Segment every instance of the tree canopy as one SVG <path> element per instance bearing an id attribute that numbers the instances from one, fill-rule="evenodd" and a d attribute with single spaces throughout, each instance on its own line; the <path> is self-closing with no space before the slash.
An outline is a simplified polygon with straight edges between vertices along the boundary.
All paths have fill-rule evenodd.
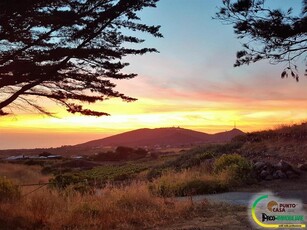
<path id="1" fill-rule="evenodd" d="M 0 2 L 0 115 L 6 115 L 11 107 L 30 106 L 42 113 L 52 115 L 51 113 L 41 106 L 38 100 L 45 98 L 52 100 L 66 108 L 68 112 L 96 116 L 109 115 L 104 112 L 91 110 L 83 107 L 85 103 L 93 103 L 111 98 L 120 98 L 125 101 L 129 102 L 135 99 L 116 91 L 111 79 L 128 79 L 136 77 L 136 73 L 123 73 L 122 69 L 129 64 L 122 61 L 123 57 L 127 55 L 140 55 L 150 52 L 158 52 L 153 48 L 141 48 L 132 44 L 138 44 L 145 41 L 137 36 L 135 32 L 141 32 L 148 33 L 156 37 L 162 37 L 158 26 L 147 25 L 142 23 L 136 13 L 146 7 L 155 7 L 158 0 L 22 0 L 5 0 Z"/>
<path id="2" fill-rule="evenodd" d="M 237 52 L 237 59 L 234 65 L 235 67 L 256 62 L 262 60 L 267 59 L 273 64 L 285 62 L 286 66 L 281 75 L 282 78 L 291 76 L 298 81 L 299 75 L 296 60 L 307 52 L 307 0 L 303 0 L 300 14 L 294 14 L 293 8 L 285 9 L 271 9 L 265 4 L 266 0 L 223 0 L 223 5 L 215 17 L 224 23 L 233 25 L 234 31 L 238 36 L 238 38 L 243 40 L 243 50 Z"/>

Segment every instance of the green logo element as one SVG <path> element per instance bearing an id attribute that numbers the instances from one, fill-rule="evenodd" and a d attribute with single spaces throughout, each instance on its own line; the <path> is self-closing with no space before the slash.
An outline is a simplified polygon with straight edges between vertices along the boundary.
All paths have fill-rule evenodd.
<path id="1" fill-rule="evenodd" d="M 259 204 L 269 198 L 269 195 L 260 195 L 252 204 L 251 214 L 254 222 L 258 225 L 264 228 L 306 228 L 306 226 L 303 222 L 305 217 L 300 212 L 299 204 L 295 202 L 290 201 L 282 202 L 277 202 L 276 199 L 269 201 L 265 206 L 269 213 L 266 212 L 266 210 L 260 209 L 261 217 L 260 221 L 257 216 L 257 208 Z M 285 221 L 289 221 L 288 223 Z"/>

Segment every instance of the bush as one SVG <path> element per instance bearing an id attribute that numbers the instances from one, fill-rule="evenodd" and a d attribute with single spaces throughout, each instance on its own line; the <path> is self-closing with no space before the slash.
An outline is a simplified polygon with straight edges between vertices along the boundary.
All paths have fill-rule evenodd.
<path id="1" fill-rule="evenodd" d="M 179 171 L 181 172 L 176 172 L 172 171 L 164 172 L 160 178 L 156 179 L 150 184 L 149 188 L 152 193 L 158 196 L 164 197 L 177 196 L 186 196 L 204 194 L 209 194 L 227 191 L 228 189 L 225 183 L 219 179 L 216 175 L 204 174 L 200 171 L 195 168 L 194 169 Z"/>
<path id="2" fill-rule="evenodd" d="M 188 169 L 193 167 L 198 166 L 203 162 L 209 159 L 211 159 L 215 156 L 213 153 L 204 151 L 201 148 L 201 152 L 197 149 L 194 150 L 185 154 L 183 154 L 173 161 L 169 162 L 168 161 L 166 165 L 163 166 L 166 168 L 170 168 L 175 169 L 178 171 L 184 169 Z"/>
<path id="3" fill-rule="evenodd" d="M 0 177 L 0 201 L 11 201 L 19 198 L 21 194 L 18 186 L 14 184 L 8 179 L 4 177 Z"/>
<path id="4" fill-rule="evenodd" d="M 245 158 L 237 154 L 230 154 L 228 155 L 223 155 L 215 161 L 214 166 L 214 172 L 217 174 L 224 176 L 224 182 L 230 185 L 234 185 L 234 186 L 242 184 L 247 182 L 251 179 L 252 175 L 252 166 L 250 162 Z"/>
<path id="5" fill-rule="evenodd" d="M 149 185 L 149 189 L 155 196 L 164 197 L 183 196 L 184 196 L 183 188 L 182 184 L 171 184 L 164 182 L 162 182 L 158 184 L 153 184 Z"/>
<path id="6" fill-rule="evenodd" d="M 183 193 L 182 195 L 185 196 L 189 195 L 206 194 L 210 194 L 228 191 L 227 187 L 218 180 L 217 179 L 207 180 L 195 179 L 190 181 L 189 181 L 184 184 L 182 189 Z"/>
<path id="7" fill-rule="evenodd" d="M 91 157 L 92 160 L 97 161 L 132 161 L 137 160 L 143 158 L 145 158 L 147 154 L 147 150 L 141 148 L 135 149 L 128 147 L 120 146 L 116 148 L 115 152 L 110 151 L 106 152 L 102 152 L 97 154 L 97 155 Z"/>
<path id="8" fill-rule="evenodd" d="M 266 145 L 265 143 L 261 142 L 248 142 L 244 144 L 240 150 L 240 153 L 244 153 L 244 155 L 249 156 L 258 155 L 262 155 L 267 152 L 269 151 L 269 149 Z"/>
<path id="9" fill-rule="evenodd" d="M 75 185 L 84 181 L 86 180 L 79 175 L 69 174 L 64 174 L 62 175 L 58 175 L 51 179 L 50 178 L 50 183 L 52 183 L 54 187 L 58 188 L 59 189 L 64 189 L 69 186 L 71 185 Z"/>
<path id="10" fill-rule="evenodd" d="M 163 171 L 164 171 L 166 170 L 162 168 L 164 167 L 154 167 L 153 169 L 149 170 L 149 173 L 148 171 L 146 178 L 148 179 L 146 180 L 152 181 L 154 179 L 162 176 Z"/>
<path id="11" fill-rule="evenodd" d="M 152 183 L 149 187 L 150 191 L 154 194 L 158 196 L 164 197 L 179 196 L 187 196 L 203 194 L 210 194 L 228 191 L 228 189 L 225 184 L 221 183 L 219 180 L 215 179 L 210 180 L 206 180 L 195 178 L 191 178 L 191 179 L 184 182 L 174 183 L 169 183 L 165 181 L 161 181 L 158 183 Z"/>

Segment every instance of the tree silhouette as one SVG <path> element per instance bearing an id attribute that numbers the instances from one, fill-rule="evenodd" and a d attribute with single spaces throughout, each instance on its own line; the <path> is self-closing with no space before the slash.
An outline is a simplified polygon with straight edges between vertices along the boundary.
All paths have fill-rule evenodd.
<path id="1" fill-rule="evenodd" d="M 157 0 L 28 0 L 5 0 L 0 2 L 0 115 L 8 114 L 3 108 L 10 108 L 15 106 L 32 107 L 44 114 L 53 115 L 37 102 L 40 98 L 47 98 L 65 107 L 68 112 L 97 116 L 108 115 L 107 113 L 83 108 L 83 103 L 93 103 L 111 98 L 119 98 L 128 102 L 137 100 L 114 90 L 115 85 L 109 79 L 129 79 L 135 77 L 134 73 L 125 74 L 120 71 L 129 64 L 120 60 L 127 55 L 140 55 L 150 52 L 156 52 L 155 48 L 133 48 L 138 44 L 145 41 L 137 37 L 136 32 L 145 32 L 157 37 L 162 37 L 159 31 L 159 26 L 151 26 L 141 23 L 136 13 L 146 7 L 155 7 Z"/>
<path id="2" fill-rule="evenodd" d="M 294 16 L 292 7 L 286 10 L 276 9 L 271 9 L 265 6 L 265 0 L 223 0 L 223 7 L 221 7 L 215 17 L 225 23 L 233 25 L 234 31 L 238 36 L 239 39 L 243 39 L 243 50 L 237 52 L 237 59 L 234 65 L 235 67 L 256 62 L 267 58 L 273 64 L 283 62 L 287 63 L 286 67 L 281 74 L 281 78 L 291 76 L 298 81 L 299 79 L 298 69 L 295 61 L 307 51 L 307 39 L 306 35 L 307 29 L 307 0 L 302 0 L 302 13 L 298 16 Z"/>

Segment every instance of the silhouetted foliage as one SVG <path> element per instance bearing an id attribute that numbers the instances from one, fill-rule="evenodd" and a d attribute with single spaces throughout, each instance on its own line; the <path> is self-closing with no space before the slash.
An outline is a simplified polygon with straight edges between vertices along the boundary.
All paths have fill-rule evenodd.
<path id="1" fill-rule="evenodd" d="M 129 154 L 134 152 L 134 149 L 130 147 L 122 146 L 118 146 L 115 151 L 116 154 L 122 155 Z"/>
<path id="2" fill-rule="evenodd" d="M 99 153 L 96 155 L 91 157 L 92 160 L 99 161 L 120 161 L 137 160 L 146 157 L 146 156 L 148 152 L 144 149 L 141 148 L 135 149 L 128 147 L 122 146 L 120 146 L 116 148 L 115 152 L 110 151 L 106 152 Z"/>
<path id="3" fill-rule="evenodd" d="M 223 0 L 223 6 L 216 15 L 216 18 L 227 24 L 233 25 L 234 31 L 238 36 L 239 39 L 243 39 L 243 50 L 237 52 L 237 59 L 234 67 L 256 62 L 260 60 L 267 59 L 273 64 L 282 62 L 286 62 L 287 66 L 280 75 L 283 78 L 290 76 L 299 81 L 298 69 L 295 63 L 296 59 L 306 53 L 307 49 L 307 39 L 306 35 L 307 29 L 307 19 L 306 15 L 307 9 L 307 0 L 302 0 L 302 13 L 298 16 L 294 15 L 292 7 L 284 10 L 278 9 L 271 9 L 265 6 L 265 0 Z"/>
<path id="4" fill-rule="evenodd" d="M 142 43 L 144 40 L 132 35 L 138 32 L 148 33 L 156 37 L 163 37 L 159 32 L 159 26 L 150 26 L 140 23 L 136 13 L 146 7 L 155 7 L 158 0 L 46 0 L 39 1 L 28 0 L 20 1 L 19 0 L 0 1 L 0 116 L 8 113 L 2 109 L 13 105 L 18 108 L 25 108 L 29 106 L 44 114 L 53 115 L 36 102 L 41 98 L 47 98 L 65 107 L 68 112 L 97 116 L 108 115 L 107 113 L 84 108 L 82 103 L 93 103 L 116 97 L 128 102 L 136 100 L 114 90 L 115 85 L 109 79 L 129 79 L 135 77 L 135 73 L 124 73 L 120 71 L 129 64 L 120 60 L 127 55 L 140 55 L 150 52 L 156 52 L 155 48 L 134 48 L 136 44 Z"/>

